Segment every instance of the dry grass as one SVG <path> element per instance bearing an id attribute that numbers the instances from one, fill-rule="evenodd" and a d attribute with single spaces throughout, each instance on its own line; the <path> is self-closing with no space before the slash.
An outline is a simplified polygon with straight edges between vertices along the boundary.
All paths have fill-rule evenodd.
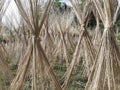
<path id="1" fill-rule="evenodd" d="M 3 38 L 0 38 L 2 40 L 0 44 L 0 90 L 4 90 L 8 89 L 13 90 L 24 90 L 28 89 L 37 90 L 81 90 L 85 89 L 86 90 L 120 90 L 120 54 L 114 31 L 116 29 L 114 26 L 118 14 L 119 4 L 117 8 L 117 0 L 104 0 L 104 2 L 97 0 L 85 0 L 80 4 L 79 0 L 70 0 L 72 5 L 71 10 L 72 11 L 66 10 L 62 13 L 58 11 L 54 11 L 54 0 L 50 0 L 46 2 L 43 0 L 14 0 L 17 7 L 19 11 L 18 15 L 20 15 L 20 24 L 18 24 L 18 27 L 14 26 L 13 23 L 8 20 L 7 21 L 8 26 L 6 26 L 10 34 L 7 40 L 9 41 L 5 44 Z M 5 0 L 0 0 L 0 22 L 1 22 L 7 8 L 5 5 Z M 88 26 L 87 28 L 89 22 L 91 13 L 94 15 L 96 22 L 96 27 L 91 32 Z M 3 25 L 0 23 L 0 31 L 4 31 Z M 104 27 L 101 27 L 101 20 Z M 12 30 L 10 29 L 8 27 L 12 27 Z M 75 16 L 76 18 L 77 21 L 75 21 Z M 0 37 L 2 37 L 2 32 L 1 35 Z M 6 18 L 9 19 L 9 17 Z"/>

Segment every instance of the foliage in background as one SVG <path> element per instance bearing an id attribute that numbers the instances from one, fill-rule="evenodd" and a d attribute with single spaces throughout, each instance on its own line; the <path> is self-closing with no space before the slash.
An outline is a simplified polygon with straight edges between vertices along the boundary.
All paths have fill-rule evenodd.
<path id="1" fill-rule="evenodd" d="M 55 0 L 54 5 L 56 7 L 60 7 L 61 3 L 60 0 Z"/>
<path id="2" fill-rule="evenodd" d="M 118 34 L 117 35 L 117 39 L 120 40 L 120 33 Z"/>

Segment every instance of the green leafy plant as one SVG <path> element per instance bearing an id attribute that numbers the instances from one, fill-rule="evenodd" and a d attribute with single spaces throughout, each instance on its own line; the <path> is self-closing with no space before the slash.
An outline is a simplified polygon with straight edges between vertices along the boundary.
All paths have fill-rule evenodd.
<path id="1" fill-rule="evenodd" d="M 60 0 L 55 0 L 54 5 L 54 6 L 59 7 L 60 7 L 61 3 Z"/>
<path id="2" fill-rule="evenodd" d="M 117 35 L 117 39 L 120 40 L 120 33 L 118 34 Z"/>

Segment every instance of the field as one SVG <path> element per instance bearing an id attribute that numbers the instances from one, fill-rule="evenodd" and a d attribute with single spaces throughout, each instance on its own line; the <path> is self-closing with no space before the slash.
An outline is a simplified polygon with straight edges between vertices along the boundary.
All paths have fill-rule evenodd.
<path id="1" fill-rule="evenodd" d="M 0 56 L 0 90 L 119 90 L 120 88 L 120 35 L 119 31 L 120 27 L 120 18 L 119 11 L 120 5 L 119 0 L 83 0 L 71 0 L 67 1 L 67 4 L 58 0 L 22 0 L 1 0 L 0 3 Z M 9 6 L 12 1 L 16 7 L 15 11 L 7 13 L 11 6 Z"/>

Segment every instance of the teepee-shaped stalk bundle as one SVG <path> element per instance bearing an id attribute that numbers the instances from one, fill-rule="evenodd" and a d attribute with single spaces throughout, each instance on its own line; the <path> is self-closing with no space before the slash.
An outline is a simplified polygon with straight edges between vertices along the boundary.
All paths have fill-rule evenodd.
<path id="1" fill-rule="evenodd" d="M 46 16 L 46 20 L 44 25 L 44 30 L 43 29 L 41 33 L 44 33 L 42 36 L 43 37 L 43 45 L 45 45 L 45 46 L 43 46 L 45 50 L 48 46 L 52 48 L 53 45 L 53 41 L 51 37 L 50 32 L 51 31 L 51 23 L 52 23 L 50 20 L 51 20 L 51 18 L 49 18 L 50 16 L 49 12 L 48 15 Z M 47 46 L 46 44 L 48 44 Z M 45 44 L 45 43 L 47 43 Z"/>
<path id="2" fill-rule="evenodd" d="M 12 77 L 9 67 L 6 62 L 7 53 L 5 49 L 3 44 L 1 42 L 0 45 L 0 72 L 3 71 L 1 72 L 5 74 L 5 76 L 9 77 L 10 81 Z M 2 21 L 3 15 L 4 15 L 6 10 L 9 5 L 10 2 L 6 0 L 0 0 L 0 32 L 1 34 L 2 26 Z"/>
<path id="3" fill-rule="evenodd" d="M 86 88 L 86 90 L 119 90 L 120 88 L 119 84 L 120 84 L 119 82 L 120 78 L 120 54 L 119 49 L 116 43 L 115 35 L 114 34 L 113 19 L 115 10 L 114 9 L 114 2 L 116 1 L 112 0 L 102 0 L 105 1 L 101 3 L 100 0 L 93 0 L 94 3 L 99 14 L 102 21 L 104 25 L 104 30 L 101 42 L 98 53 L 96 57 L 94 66 L 89 78 L 88 81 Z M 101 5 L 105 4 L 104 5 L 104 6 Z"/>
<path id="4" fill-rule="evenodd" d="M 54 48 L 55 46 L 53 41 L 54 41 L 51 34 L 52 30 L 51 29 L 51 24 L 50 19 L 52 19 L 48 17 L 50 17 L 49 13 L 46 18 L 45 25 L 44 23 L 43 28 L 40 35 L 41 37 L 41 44 L 46 54 L 49 59 L 50 62 L 52 60 L 53 63 L 53 54 Z"/>
<path id="5" fill-rule="evenodd" d="M 93 65 L 95 57 L 95 51 L 94 47 L 90 38 L 87 30 L 86 29 L 86 21 L 88 17 L 89 13 L 89 10 L 91 13 L 91 8 L 89 8 L 89 6 L 90 4 L 91 6 L 90 1 L 86 0 L 85 3 L 83 10 L 81 9 L 78 1 L 76 0 L 72 1 L 74 0 L 70 0 L 72 4 L 74 11 L 78 19 L 81 26 L 80 30 L 81 29 L 79 36 L 78 42 L 74 53 L 73 56 L 72 60 L 69 67 L 68 68 L 65 81 L 63 85 L 64 86 L 64 90 L 67 90 L 67 86 L 68 87 L 70 83 L 70 79 L 72 75 L 73 70 L 75 65 L 75 63 L 78 59 L 80 56 L 81 48 L 81 44 L 86 45 L 84 46 L 85 48 L 85 53 L 87 57 L 85 57 L 85 63 L 86 61 L 85 67 L 87 68 L 86 71 L 88 76 L 91 71 L 91 69 Z M 89 58 L 88 60 L 88 56 L 89 54 Z M 83 44 L 82 42 L 83 40 Z"/>
<path id="6" fill-rule="evenodd" d="M 0 3 L 0 34 L 2 30 L 2 19 L 4 15 L 7 8 L 5 5 L 6 5 L 6 0 L 1 0 Z M 0 46 L 1 56 L 3 59 L 4 61 L 6 54 L 6 51 L 2 43 L 0 43 Z M 5 55 L 1 54 L 4 53 Z"/>
<path id="7" fill-rule="evenodd" d="M 114 15 L 113 24 L 114 22 L 114 25 L 117 20 L 118 16 L 120 13 L 119 14 L 120 6 L 120 0 L 117 0 L 118 4 L 117 7 L 116 11 Z M 115 1 L 116 1 L 116 0 L 115 0 Z"/>
<path id="8" fill-rule="evenodd" d="M 97 51 L 101 40 L 101 37 L 102 37 L 102 30 L 101 29 L 102 29 L 100 25 L 100 18 L 98 12 L 96 11 L 96 9 L 94 10 L 94 15 L 96 19 L 96 27 L 93 35 L 93 43 Z M 94 7 L 95 8 L 95 7 Z"/>
<path id="9" fill-rule="evenodd" d="M 11 82 L 10 90 L 21 90 L 23 85 L 23 83 L 28 72 L 29 72 L 32 78 L 32 90 L 45 90 L 45 78 L 47 77 L 51 77 L 51 78 L 54 83 L 55 90 L 57 87 L 57 90 L 62 90 L 58 79 L 55 74 L 51 67 L 44 51 L 40 43 L 40 36 L 39 36 L 42 29 L 42 27 L 46 18 L 48 13 L 49 13 L 51 5 L 52 5 L 53 0 L 50 0 L 45 3 L 45 6 L 42 2 L 42 0 L 25 0 L 25 1 L 27 4 L 26 8 L 23 1 L 23 0 L 14 0 L 19 10 L 21 15 L 24 19 L 31 33 L 31 37 L 29 41 L 28 47 L 22 61 L 23 61 L 21 65 L 19 66 L 16 77 L 14 78 L 12 84 Z M 40 12 L 39 14 L 39 9 L 40 7 L 45 8 L 44 12 Z M 30 69 L 30 73 L 29 71 Z M 47 72 L 47 76 L 46 74 Z"/>
<path id="10" fill-rule="evenodd" d="M 68 47 L 72 47 L 69 37 L 68 38 L 70 27 L 72 20 L 70 17 L 68 20 L 68 16 L 70 15 L 66 15 L 66 17 L 63 13 L 63 16 L 57 17 L 55 18 L 58 19 L 54 22 L 57 23 L 55 25 L 57 29 L 58 33 L 58 38 L 55 38 L 58 40 L 54 40 L 58 42 L 55 42 L 56 48 L 54 51 L 54 52 L 56 56 L 61 55 L 66 61 L 66 65 L 68 66 L 70 62 L 70 53 L 69 55 L 70 48 Z M 63 24 L 64 22 L 64 26 Z M 62 55 L 63 53 L 63 57 Z"/>

